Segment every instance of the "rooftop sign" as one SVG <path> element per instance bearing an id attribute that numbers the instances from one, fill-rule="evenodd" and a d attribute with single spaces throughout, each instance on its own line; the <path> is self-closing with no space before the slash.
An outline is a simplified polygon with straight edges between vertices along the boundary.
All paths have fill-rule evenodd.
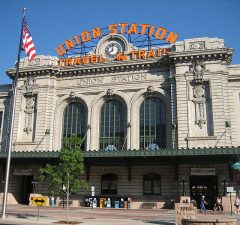
<path id="1" fill-rule="evenodd" d="M 90 63 L 103 62 L 110 60 L 125 60 L 142 58 L 160 57 L 166 54 L 168 50 L 159 50 L 158 46 L 163 49 L 163 44 L 167 44 L 167 45 L 175 43 L 179 36 L 176 32 L 170 31 L 163 27 L 158 27 L 150 24 L 122 23 L 117 24 L 111 24 L 106 28 L 102 28 L 98 27 L 88 31 L 84 31 L 66 40 L 55 49 L 60 58 L 66 58 L 64 59 L 60 59 L 59 63 L 61 66 L 68 65 L 74 65 Z M 76 56 L 73 61 L 72 55 Z M 161 51 L 165 52 L 162 55 Z"/>

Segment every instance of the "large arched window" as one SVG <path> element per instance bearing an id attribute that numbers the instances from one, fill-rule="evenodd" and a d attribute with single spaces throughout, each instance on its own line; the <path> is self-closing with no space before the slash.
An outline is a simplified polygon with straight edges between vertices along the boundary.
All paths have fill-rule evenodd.
<path id="1" fill-rule="evenodd" d="M 143 194 L 146 195 L 160 195 L 161 193 L 161 176 L 157 174 L 147 174 L 143 176 Z"/>
<path id="2" fill-rule="evenodd" d="M 69 138 L 72 134 L 76 134 L 77 136 L 82 138 L 85 136 L 86 130 L 86 112 L 82 104 L 76 102 L 74 103 L 70 103 L 66 108 L 64 112 L 64 120 L 63 133 L 63 137 L 65 137 Z"/>
<path id="3" fill-rule="evenodd" d="M 104 174 L 106 175 L 102 175 L 101 180 L 101 194 L 112 194 L 116 195 L 117 193 L 117 175 L 113 174 Z"/>
<path id="4" fill-rule="evenodd" d="M 154 97 L 150 97 L 150 98 L 145 99 L 140 108 L 140 148 L 143 149 L 153 150 L 155 149 L 162 148 L 166 147 L 166 117 L 165 106 L 163 102 L 159 99 Z"/>
<path id="5" fill-rule="evenodd" d="M 101 109 L 100 128 L 100 149 L 102 149 L 108 151 L 113 151 L 119 149 L 123 147 L 125 141 L 123 140 L 125 139 L 124 134 L 124 108 L 121 102 L 120 102 L 116 100 L 109 100 L 104 103 L 104 104 Z"/>

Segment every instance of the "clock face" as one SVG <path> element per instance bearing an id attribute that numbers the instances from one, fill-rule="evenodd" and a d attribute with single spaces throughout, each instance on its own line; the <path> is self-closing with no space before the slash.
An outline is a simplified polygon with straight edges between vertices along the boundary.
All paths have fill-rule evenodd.
<path id="1" fill-rule="evenodd" d="M 111 59 L 117 58 L 116 57 L 120 51 L 121 52 L 122 52 L 122 48 L 121 44 L 115 41 L 111 41 L 106 45 L 105 50 L 105 52 L 104 53 L 106 58 Z"/>

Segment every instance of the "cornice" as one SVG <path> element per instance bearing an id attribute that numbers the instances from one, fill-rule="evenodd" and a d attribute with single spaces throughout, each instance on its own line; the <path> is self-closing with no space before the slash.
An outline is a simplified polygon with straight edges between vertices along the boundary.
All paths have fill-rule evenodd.
<path id="1" fill-rule="evenodd" d="M 118 61 L 104 63 L 92 64 L 73 66 L 59 67 L 61 66 L 56 66 L 38 67 L 40 66 L 32 67 L 34 66 L 24 68 L 20 68 L 19 77 L 34 76 L 45 76 L 47 75 L 59 77 L 64 77 L 65 75 L 70 76 L 84 76 L 89 75 L 114 73 L 125 72 L 135 71 L 152 70 L 159 68 L 160 66 L 167 65 L 167 67 L 169 63 L 169 59 L 167 56 L 159 59 L 153 58 L 155 59 L 142 60 L 122 61 L 124 62 Z M 6 71 L 7 75 L 13 80 L 16 75 L 16 68 L 11 68 Z"/>
<path id="2" fill-rule="evenodd" d="M 210 61 L 215 61 L 217 60 L 226 61 L 227 64 L 230 64 L 232 57 L 233 49 L 231 48 L 220 48 L 218 49 L 209 49 L 201 50 L 189 51 L 173 52 L 169 53 L 169 57 L 171 61 L 175 64 L 182 63 L 189 63 L 197 60 Z"/>

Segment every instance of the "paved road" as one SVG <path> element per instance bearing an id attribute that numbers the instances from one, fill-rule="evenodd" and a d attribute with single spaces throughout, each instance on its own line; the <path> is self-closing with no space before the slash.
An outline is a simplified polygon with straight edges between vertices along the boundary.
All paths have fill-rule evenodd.
<path id="1" fill-rule="evenodd" d="M 88 208 L 70 208 L 69 215 L 70 221 L 85 225 L 171 225 L 175 224 L 175 210 L 136 210 L 114 209 L 99 209 L 99 208 L 92 210 Z M 47 224 L 60 224 L 59 221 L 66 221 L 67 215 L 67 211 L 61 208 L 57 207 L 41 207 L 39 221 L 37 220 L 38 214 L 37 207 L 33 207 L 20 205 L 14 206 L 12 205 L 7 207 L 7 212 L 8 218 L 4 219 L 0 218 L 0 224 L 8 224 L 13 225 L 20 224 L 24 225 Z M 227 213 L 223 213 L 213 214 L 210 211 L 205 214 L 198 214 L 197 218 L 216 220 L 217 219 L 225 219 L 229 218 L 234 219 L 238 219 L 238 224 L 240 225 L 240 215 L 238 215 Z"/>

